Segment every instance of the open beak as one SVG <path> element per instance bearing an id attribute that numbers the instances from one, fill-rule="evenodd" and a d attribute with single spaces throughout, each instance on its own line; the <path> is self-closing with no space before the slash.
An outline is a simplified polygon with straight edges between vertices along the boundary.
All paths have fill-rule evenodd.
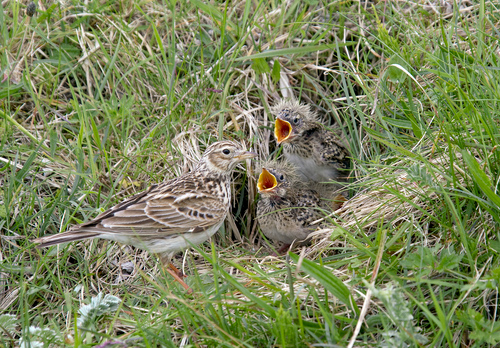
<path id="1" fill-rule="evenodd" d="M 261 192 L 269 192 L 274 190 L 277 186 L 277 181 L 274 175 L 272 175 L 269 171 L 264 168 L 263 168 L 258 180 L 257 187 L 260 193 Z"/>
<path id="2" fill-rule="evenodd" d="M 278 144 L 288 139 L 292 139 L 290 137 L 292 133 L 292 127 L 290 123 L 279 118 L 277 118 L 275 122 L 275 129 L 274 131 Z"/>
<path id="3" fill-rule="evenodd" d="M 237 159 L 241 161 L 248 159 L 250 159 L 255 157 L 258 155 L 254 152 L 246 151 L 241 151 L 234 157 Z"/>

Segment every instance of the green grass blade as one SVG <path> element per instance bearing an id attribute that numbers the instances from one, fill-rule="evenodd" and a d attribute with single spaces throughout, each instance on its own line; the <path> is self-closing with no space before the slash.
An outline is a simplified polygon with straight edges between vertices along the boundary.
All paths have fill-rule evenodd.
<path id="1" fill-rule="evenodd" d="M 301 268 L 303 271 L 319 282 L 329 292 L 343 303 L 354 311 L 356 315 L 359 315 L 359 310 L 354 299 L 346 285 L 334 275 L 324 268 L 314 262 L 306 259 L 302 259 Z M 292 260 L 297 263 L 299 260 L 299 256 L 293 253 L 289 253 Z"/>
<path id="2" fill-rule="evenodd" d="M 251 60 L 259 58 L 263 58 L 276 57 L 288 55 L 303 55 L 312 52 L 323 50 L 330 50 L 334 48 L 334 46 L 327 44 L 320 45 L 315 45 L 298 47 L 288 48 L 273 50 L 266 50 L 266 51 L 235 59 L 235 61 L 240 61 Z M 356 44 L 349 42 L 347 43 L 338 44 L 339 47 L 344 47 Z"/>
<path id="3" fill-rule="evenodd" d="M 464 150 L 463 149 L 462 154 L 464 159 L 471 173 L 475 180 L 474 182 L 478 185 L 486 196 L 495 204 L 500 208 L 500 197 L 492 190 L 492 186 L 491 182 L 485 172 L 482 170 L 477 161 L 468 151 Z"/>

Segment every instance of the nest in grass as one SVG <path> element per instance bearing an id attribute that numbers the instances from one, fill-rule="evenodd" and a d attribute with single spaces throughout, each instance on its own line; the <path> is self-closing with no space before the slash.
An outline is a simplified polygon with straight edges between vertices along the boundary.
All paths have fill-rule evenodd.
<path id="1" fill-rule="evenodd" d="M 450 187 L 451 183 L 446 178 L 450 170 L 450 158 L 445 155 L 439 158 L 432 157 L 425 161 L 407 159 L 399 161 L 392 166 L 383 168 L 356 184 L 367 187 L 345 203 L 342 207 L 329 216 L 333 221 L 332 228 L 321 229 L 311 234 L 312 244 L 308 254 L 315 254 L 340 243 L 331 236 L 334 229 L 339 227 L 349 232 L 354 232 L 362 230 L 365 234 L 373 233 L 377 226 L 390 224 L 392 226 L 396 226 L 406 221 L 419 221 L 432 214 L 432 207 L 439 198 L 439 192 L 443 192 L 443 188 Z M 466 174 L 457 164 L 461 159 L 461 154 L 457 153 L 455 156 L 454 169 L 457 180 L 454 184 L 461 186 L 464 182 Z M 399 169 L 403 167 L 407 169 Z"/>

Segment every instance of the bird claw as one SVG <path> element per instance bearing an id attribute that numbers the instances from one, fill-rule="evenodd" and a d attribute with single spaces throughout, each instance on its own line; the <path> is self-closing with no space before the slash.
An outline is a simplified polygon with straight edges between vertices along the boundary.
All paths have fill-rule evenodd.
<path id="1" fill-rule="evenodd" d="M 171 263 L 169 263 L 168 266 L 172 271 L 176 273 L 179 278 L 184 278 L 188 276 L 186 275 L 180 270 Z"/>
<path id="2" fill-rule="evenodd" d="M 277 251 L 277 254 L 280 255 L 284 255 L 289 249 L 291 244 L 285 244 L 287 243 L 283 244 Z"/>
<path id="3" fill-rule="evenodd" d="M 188 294 L 190 294 L 194 291 L 184 282 L 185 281 L 181 278 L 186 277 L 183 273 L 183 272 L 179 270 L 171 263 L 167 264 L 168 268 L 166 270 L 177 282 L 187 290 Z"/>

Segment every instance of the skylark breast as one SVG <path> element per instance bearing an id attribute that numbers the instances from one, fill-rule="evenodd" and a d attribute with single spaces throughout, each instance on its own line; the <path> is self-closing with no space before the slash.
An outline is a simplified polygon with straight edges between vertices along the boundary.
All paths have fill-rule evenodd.
<path id="1" fill-rule="evenodd" d="M 331 181 L 344 182 L 348 180 L 350 164 L 349 153 L 339 136 L 327 129 L 317 121 L 316 115 L 311 111 L 309 106 L 296 101 L 284 100 L 273 107 L 273 112 L 276 116 L 275 127 L 275 134 L 278 144 L 283 144 L 283 152 L 287 160 L 296 166 L 297 170 L 304 180 L 316 182 L 326 182 Z"/>
<path id="2" fill-rule="evenodd" d="M 299 243 L 306 242 L 309 234 L 315 230 L 316 226 L 310 224 L 324 216 L 320 207 L 321 203 L 319 193 L 304 186 L 298 178 L 292 167 L 283 163 L 274 162 L 266 165 L 262 168 L 257 184 L 260 196 L 257 205 L 257 217 L 260 228 L 266 237 L 275 240 L 283 242 L 284 244 L 280 251 L 284 251 L 294 242 Z"/>
<path id="3" fill-rule="evenodd" d="M 40 248 L 62 243 L 92 238 L 101 238 L 135 246 L 160 255 L 163 262 L 176 271 L 166 270 L 177 279 L 176 270 L 170 262 L 172 255 L 194 244 L 199 244 L 207 240 L 219 230 L 229 210 L 231 199 L 231 174 L 238 162 L 255 157 L 254 153 L 243 150 L 241 146 L 231 141 L 220 141 L 209 146 L 194 170 L 174 179 L 152 186 L 148 189 L 127 199 L 97 216 L 94 220 L 72 227 L 69 231 L 59 234 L 42 237 L 34 240 Z"/>

